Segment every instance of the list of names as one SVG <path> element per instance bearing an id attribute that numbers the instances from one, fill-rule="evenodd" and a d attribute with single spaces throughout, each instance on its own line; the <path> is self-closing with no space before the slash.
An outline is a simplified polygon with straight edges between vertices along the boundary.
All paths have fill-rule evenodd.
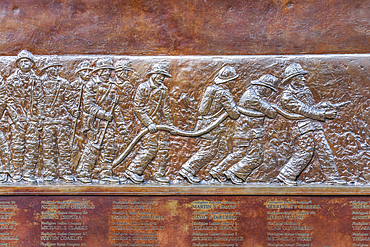
<path id="1" fill-rule="evenodd" d="M 111 235 L 110 235 L 112 246 L 129 246 L 152 247 L 159 246 L 159 235 L 165 230 L 164 223 L 164 216 L 156 213 L 156 208 L 159 206 L 157 201 L 138 201 L 113 201 L 112 205 L 111 226 Z"/>
<path id="2" fill-rule="evenodd" d="M 239 203 L 236 201 L 216 201 L 200 200 L 191 202 L 192 214 L 192 242 L 191 246 L 198 247 L 233 247 L 240 246 L 244 239 L 244 237 L 239 235 L 238 229 L 238 218 L 242 215 L 238 208 Z"/>
<path id="3" fill-rule="evenodd" d="M 86 239 L 88 236 L 89 227 L 86 223 L 90 212 L 96 207 L 91 201 L 77 200 L 65 200 L 61 201 L 43 200 L 41 203 L 41 225 L 40 223 L 41 231 L 40 240 L 41 246 L 70 246 L 77 247 L 86 246 Z"/>

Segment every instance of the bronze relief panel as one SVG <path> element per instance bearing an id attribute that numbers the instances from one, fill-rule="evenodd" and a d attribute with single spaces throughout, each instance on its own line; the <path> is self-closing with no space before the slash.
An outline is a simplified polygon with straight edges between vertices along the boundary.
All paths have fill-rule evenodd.
<path id="1" fill-rule="evenodd" d="M 174 186 L 178 185 L 245 186 L 253 184 L 279 186 L 323 185 L 327 186 L 366 185 L 370 179 L 367 164 L 369 157 L 368 105 L 369 101 L 368 63 L 369 57 L 365 55 L 248 56 L 36 56 L 24 50 L 15 57 L 2 57 L 1 108 L 1 181 L 3 185 L 29 186 L 42 185 L 130 185 L 148 186 L 156 184 Z"/>

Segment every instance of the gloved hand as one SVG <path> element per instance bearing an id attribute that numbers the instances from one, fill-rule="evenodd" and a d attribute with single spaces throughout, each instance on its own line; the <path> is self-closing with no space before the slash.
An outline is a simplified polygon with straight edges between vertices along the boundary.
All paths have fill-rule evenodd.
<path id="1" fill-rule="evenodd" d="M 158 131 L 155 124 L 150 124 L 148 127 L 149 132 L 153 134 L 157 132 Z"/>

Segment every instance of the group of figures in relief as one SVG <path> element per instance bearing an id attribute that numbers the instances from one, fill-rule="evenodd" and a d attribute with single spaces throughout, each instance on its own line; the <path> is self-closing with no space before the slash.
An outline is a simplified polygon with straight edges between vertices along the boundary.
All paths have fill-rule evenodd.
<path id="1" fill-rule="evenodd" d="M 243 184 L 251 173 L 262 164 L 264 156 L 263 138 L 265 118 L 275 119 L 278 113 L 291 121 L 292 137 L 294 141 L 292 156 L 282 168 L 277 178 L 283 185 L 296 185 L 298 177 L 311 161 L 314 153 L 318 158 L 326 184 L 347 184 L 340 177 L 334 161 L 334 155 L 325 136 L 321 123 L 329 119 L 335 119 L 338 109 L 349 102 L 334 104 L 327 102 L 317 104 L 310 90 L 305 84 L 306 71 L 297 62 L 287 66 L 282 76 L 282 83 L 288 83 L 281 95 L 281 107 L 267 101 L 267 97 L 276 92 L 279 82 L 277 77 L 267 74 L 252 80 L 237 103 L 229 89 L 239 76 L 234 67 L 226 65 L 218 71 L 211 85 L 206 88 L 198 108 L 198 120 L 194 131 L 183 131 L 173 125 L 171 119 L 168 88 L 164 84 L 165 78 L 171 77 L 169 61 L 153 64 L 147 75 L 147 79 L 134 90 L 128 79 L 133 70 L 131 62 L 127 60 L 119 60 L 114 63 L 111 58 L 99 58 L 94 65 L 85 59 L 75 69 L 76 80 L 70 82 L 58 75 L 62 65 L 58 56 L 50 56 L 41 70 L 41 76 L 36 75 L 33 69 L 36 65 L 34 55 L 24 50 L 19 53 L 15 61 L 16 71 L 0 83 L 0 118 L 6 111 L 10 121 L 10 140 L 6 140 L 5 134 L 0 132 L 1 157 L 11 157 L 0 166 L 0 182 L 20 182 L 34 184 L 41 182 L 48 184 L 56 182 L 92 184 L 94 173 L 101 184 L 120 184 L 121 179 L 113 174 L 113 168 L 123 162 L 127 155 L 138 145 L 132 159 L 123 173 L 126 179 L 138 185 L 145 182 L 143 175 L 149 164 L 154 163 L 153 181 L 162 184 L 171 184 L 170 179 L 166 176 L 170 148 L 169 134 L 201 139 L 198 149 L 177 173 L 191 184 L 198 184 L 202 181 L 196 175 L 216 157 L 221 142 L 226 136 L 226 121 L 235 121 L 235 128 L 233 132 L 233 148 L 225 158 L 210 170 L 209 176 L 220 183 L 231 182 L 238 185 Z M 133 110 L 137 122 L 141 127 L 141 132 L 133 139 L 127 140 L 123 155 L 117 154 L 116 139 L 125 137 L 136 128 L 132 118 L 126 116 Z M 81 124 L 78 131 L 82 133 L 83 142 L 76 167 L 74 167 L 73 145 L 80 136 L 76 134 L 78 121 Z M 38 178 L 36 174 L 37 164 L 42 159 L 42 179 Z"/>

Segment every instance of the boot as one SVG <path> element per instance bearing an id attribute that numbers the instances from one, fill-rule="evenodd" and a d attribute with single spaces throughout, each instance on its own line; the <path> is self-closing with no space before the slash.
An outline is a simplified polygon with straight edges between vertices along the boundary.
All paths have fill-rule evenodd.
<path id="1" fill-rule="evenodd" d="M 75 181 L 75 177 L 74 179 L 73 175 L 64 175 L 61 177 L 61 181 L 65 182 L 66 183 L 73 183 Z"/>
<path id="2" fill-rule="evenodd" d="M 55 177 L 50 175 L 46 177 L 43 179 L 43 180 L 45 184 L 50 184 L 55 182 Z"/>
<path id="3" fill-rule="evenodd" d="M 237 185 L 240 185 L 244 183 L 244 181 L 236 176 L 235 174 L 227 170 L 227 171 L 224 172 L 224 174 L 227 178 L 231 180 L 231 182 Z"/>
<path id="4" fill-rule="evenodd" d="M 14 175 L 13 177 L 13 181 L 16 182 L 21 182 L 23 178 L 22 177 L 21 175 Z"/>
<path id="5" fill-rule="evenodd" d="M 92 183 L 92 179 L 91 178 L 86 176 L 87 177 L 77 177 L 77 180 L 82 183 L 85 184 L 91 184 Z"/>
<path id="6" fill-rule="evenodd" d="M 154 176 L 154 181 L 155 181 L 161 184 L 169 184 L 170 182 L 169 178 L 166 177 L 162 174 L 156 173 Z"/>
<path id="7" fill-rule="evenodd" d="M 211 177 L 215 179 L 221 183 L 225 183 L 227 180 L 225 177 L 225 176 L 220 175 L 220 174 L 213 170 L 212 169 L 209 173 Z"/>
<path id="8" fill-rule="evenodd" d="M 33 185 L 37 185 L 37 183 L 38 183 L 36 179 L 33 175 L 29 175 L 27 176 L 23 176 L 23 181 L 29 184 Z"/>
<path id="9" fill-rule="evenodd" d="M 179 174 L 183 177 L 188 180 L 189 183 L 193 184 L 197 184 L 201 182 L 201 180 L 187 171 L 188 170 L 182 169 L 179 172 Z"/>
<path id="10" fill-rule="evenodd" d="M 328 179 L 325 183 L 327 185 L 347 185 L 347 182 L 339 178 L 330 178 L 332 179 Z"/>
<path id="11" fill-rule="evenodd" d="M 131 180 L 133 183 L 138 184 L 143 183 L 145 181 L 143 177 L 128 170 L 127 169 L 124 173 L 125 177 Z"/>
<path id="12" fill-rule="evenodd" d="M 291 180 L 287 178 L 283 175 L 280 173 L 277 177 L 278 180 L 289 186 L 296 186 L 297 184 L 297 182 L 293 180 Z"/>
<path id="13" fill-rule="evenodd" d="M 101 177 L 99 181 L 100 184 L 120 184 L 120 180 L 117 178 L 113 176 L 109 176 L 111 177 Z"/>
<path id="14" fill-rule="evenodd" d="M 6 183 L 8 180 L 8 174 L 6 173 L 0 173 L 0 183 Z"/>
<path id="15" fill-rule="evenodd" d="M 82 154 L 79 165 L 78 165 L 76 173 L 76 177 L 78 181 L 84 184 L 91 184 L 92 182 L 91 175 L 92 177 L 93 170 L 97 161 L 99 153 L 99 150 L 97 150 L 93 147 L 93 143 L 92 142 L 88 142 Z"/>

